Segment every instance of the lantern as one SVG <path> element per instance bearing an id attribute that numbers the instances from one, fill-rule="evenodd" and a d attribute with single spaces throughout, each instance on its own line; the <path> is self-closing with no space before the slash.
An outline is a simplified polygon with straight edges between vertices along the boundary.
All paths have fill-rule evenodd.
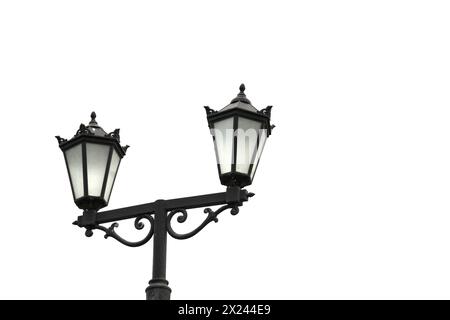
<path id="1" fill-rule="evenodd" d="M 244 93 L 245 89 L 245 85 L 241 83 L 240 92 L 231 102 L 231 103 L 219 111 L 216 111 L 206 106 L 206 110 L 208 123 L 213 138 L 220 180 L 222 184 L 230 187 L 234 186 L 243 187 L 251 184 L 255 175 L 265 143 L 271 132 L 274 127 L 270 125 L 271 110 L 272 106 L 269 106 L 261 110 L 257 110 L 251 103 Z"/>
<path id="2" fill-rule="evenodd" d="M 121 160 L 125 154 L 128 146 L 122 147 L 120 143 L 119 129 L 107 134 L 96 122 L 96 115 L 93 111 L 91 115 L 91 120 L 87 126 L 81 123 L 80 127 L 73 138 L 69 140 L 56 136 L 64 156 L 68 172 L 74 200 L 76 204 L 80 209 L 89 210 L 89 209 L 98 210 L 108 205 L 114 183 Z"/>

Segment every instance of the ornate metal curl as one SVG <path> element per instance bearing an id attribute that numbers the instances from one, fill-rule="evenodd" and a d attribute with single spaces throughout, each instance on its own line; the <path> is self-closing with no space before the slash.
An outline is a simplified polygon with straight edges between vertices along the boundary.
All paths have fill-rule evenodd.
<path id="1" fill-rule="evenodd" d="M 260 113 L 268 117 L 269 119 L 271 116 L 271 109 L 274 107 L 272 106 L 268 106 L 265 108 L 260 110 L 259 113 Z"/>
<path id="2" fill-rule="evenodd" d="M 80 135 L 94 135 L 84 124 L 80 124 L 80 126 L 75 135 L 75 137 L 76 137 Z"/>
<path id="3" fill-rule="evenodd" d="M 218 112 L 215 110 L 214 110 L 208 106 L 204 106 L 205 109 L 207 114 L 208 115 L 216 113 Z"/>
<path id="4" fill-rule="evenodd" d="M 208 224 L 213 221 L 216 223 L 218 222 L 217 216 L 222 212 L 227 209 L 231 209 L 230 214 L 234 215 L 238 214 L 239 210 L 238 205 L 226 205 L 219 208 L 215 211 L 210 208 L 204 209 L 204 213 L 207 213 L 208 215 L 204 221 L 197 228 L 190 232 L 184 234 L 180 234 L 174 231 L 171 224 L 172 219 L 176 214 L 181 213 L 177 218 L 177 223 L 183 223 L 187 220 L 188 214 L 185 209 L 179 209 L 171 211 L 168 215 L 167 220 L 167 231 L 173 238 L 182 240 L 187 239 L 192 237 L 202 230 Z"/>
<path id="5" fill-rule="evenodd" d="M 152 237 L 154 233 L 154 221 L 153 217 L 149 214 L 145 214 L 136 218 L 134 222 L 134 225 L 137 230 L 142 230 L 144 227 L 144 223 L 140 220 L 145 219 L 149 220 L 150 225 L 150 229 L 148 233 L 142 240 L 134 242 L 126 240 L 117 234 L 115 230 L 119 225 L 117 222 L 111 224 L 108 228 L 100 225 L 96 225 L 95 227 L 90 227 L 86 229 L 85 235 L 90 238 L 93 234 L 93 229 L 97 229 L 105 232 L 104 238 L 107 239 L 109 236 L 115 239 L 119 242 L 127 246 L 132 247 L 136 247 L 141 246 L 148 242 Z"/>
<path id="6" fill-rule="evenodd" d="M 107 134 L 106 136 L 108 137 L 115 138 L 120 144 L 120 129 L 115 129 L 114 131 Z"/>
<path id="7" fill-rule="evenodd" d="M 62 138 L 59 136 L 55 136 L 55 137 L 58 141 L 59 144 L 61 144 L 67 141 L 67 139 L 63 138 Z"/>

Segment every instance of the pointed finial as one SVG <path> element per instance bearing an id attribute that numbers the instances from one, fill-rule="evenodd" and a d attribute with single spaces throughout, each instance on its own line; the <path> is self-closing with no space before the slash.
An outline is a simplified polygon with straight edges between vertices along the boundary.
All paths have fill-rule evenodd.
<path id="1" fill-rule="evenodd" d="M 91 114 L 91 120 L 89 124 L 90 125 L 97 125 L 96 118 L 96 114 L 94 110 Z"/>
<path id="2" fill-rule="evenodd" d="M 244 94 L 245 89 L 246 89 L 244 84 L 242 83 L 239 88 L 240 92 L 239 93 L 231 102 L 232 103 L 239 102 L 237 101 L 243 102 L 248 104 L 252 104 L 251 103 L 246 97 L 245 92 Z"/>

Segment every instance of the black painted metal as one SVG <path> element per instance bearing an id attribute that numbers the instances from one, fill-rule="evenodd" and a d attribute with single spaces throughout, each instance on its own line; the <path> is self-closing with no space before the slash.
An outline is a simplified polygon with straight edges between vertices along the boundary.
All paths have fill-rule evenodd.
<path id="1" fill-rule="evenodd" d="M 138 247 L 143 245 L 147 243 L 152 237 L 154 233 L 154 218 L 149 214 L 145 214 L 140 216 L 135 219 L 134 225 L 137 230 L 141 230 L 144 228 L 144 224 L 140 220 L 144 219 L 148 220 L 150 224 L 149 230 L 147 234 L 142 240 L 136 241 L 129 241 L 125 239 L 116 233 L 115 228 L 119 227 L 119 223 L 115 222 L 107 228 L 98 224 L 94 223 L 93 225 L 85 226 L 86 230 L 85 235 L 90 238 L 93 234 L 92 230 L 97 229 L 102 231 L 105 233 L 104 237 L 106 240 L 109 236 L 115 239 L 119 242 L 127 246 L 132 247 Z M 78 225 L 77 220 L 74 224 Z"/>
<path id="2" fill-rule="evenodd" d="M 228 204 L 221 207 L 215 211 L 210 208 L 204 209 L 204 213 L 208 214 L 205 220 L 196 228 L 192 231 L 184 234 L 180 234 L 173 230 L 171 223 L 172 219 L 176 214 L 181 213 L 176 219 L 178 223 L 184 223 L 187 219 L 188 215 L 187 210 L 183 209 L 177 209 L 170 212 L 168 216 L 167 227 L 167 231 L 173 238 L 177 239 L 182 240 L 190 238 L 194 236 L 204 228 L 208 224 L 213 221 L 216 223 L 218 222 L 217 216 L 222 212 L 227 209 L 231 209 L 232 215 L 236 215 L 239 211 L 237 205 L 233 204 Z"/>
<path id="3" fill-rule="evenodd" d="M 152 280 L 150 280 L 149 285 L 146 290 L 146 296 L 147 300 L 169 300 L 171 291 L 168 285 L 168 281 L 166 279 L 166 263 L 167 241 L 167 212 L 165 206 L 165 201 L 161 200 L 156 201 L 157 209 L 155 215 L 155 232 L 154 237 L 153 260 L 153 271 Z"/>
<path id="4" fill-rule="evenodd" d="M 137 217 L 146 214 L 153 214 L 156 210 L 156 206 L 154 202 L 150 203 L 112 210 L 100 212 L 97 213 L 96 219 L 96 223 L 100 224 L 118 221 Z M 83 216 L 78 216 L 78 222 L 80 226 L 84 226 Z"/>
<path id="5" fill-rule="evenodd" d="M 84 141 L 82 144 L 82 160 L 83 174 L 83 178 L 84 184 L 83 182 L 84 190 L 84 197 L 88 197 L 88 191 L 89 187 L 87 169 L 87 157 L 86 144 Z"/>
<path id="6" fill-rule="evenodd" d="M 241 190 L 240 188 L 236 187 L 233 188 L 229 187 L 226 192 L 203 195 L 169 200 L 166 201 L 166 206 L 167 210 L 199 208 L 227 204 L 229 200 L 229 202 L 238 202 L 236 203 L 247 201 L 251 194 L 246 190 Z M 237 189 L 240 192 L 236 192 Z"/>

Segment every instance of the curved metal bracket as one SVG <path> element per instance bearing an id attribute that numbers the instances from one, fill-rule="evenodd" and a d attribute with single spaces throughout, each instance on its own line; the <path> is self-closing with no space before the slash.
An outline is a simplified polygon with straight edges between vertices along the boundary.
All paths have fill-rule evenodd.
<path id="1" fill-rule="evenodd" d="M 96 225 L 92 227 L 86 227 L 85 235 L 90 238 L 93 234 L 92 230 L 96 229 L 105 232 L 104 238 L 107 239 L 109 236 L 115 239 L 119 242 L 127 246 L 132 247 L 138 247 L 143 245 L 149 241 L 152 237 L 154 233 L 154 218 L 149 214 L 145 214 L 135 218 L 134 225 L 137 230 L 142 230 L 144 227 L 144 223 L 140 220 L 144 219 L 148 220 L 150 224 L 150 228 L 148 233 L 142 240 L 134 242 L 126 240 L 117 234 L 115 230 L 119 225 L 116 221 L 107 228 L 100 225 Z"/>
<path id="2" fill-rule="evenodd" d="M 228 204 L 223 206 L 219 208 L 215 211 L 209 208 L 204 209 L 204 213 L 208 214 L 206 218 L 197 228 L 190 232 L 184 234 L 180 234 L 174 231 L 171 224 L 172 219 L 176 214 L 181 213 L 181 215 L 177 217 L 177 223 L 183 223 L 187 220 L 188 214 L 186 209 L 177 209 L 172 211 L 168 214 L 167 221 L 167 231 L 173 238 L 182 240 L 187 239 L 192 237 L 202 230 L 208 224 L 213 221 L 216 223 L 218 222 L 217 216 L 222 212 L 227 209 L 231 209 L 230 214 L 234 215 L 238 214 L 239 210 L 238 206 L 235 204 L 231 204 L 233 205 Z"/>

